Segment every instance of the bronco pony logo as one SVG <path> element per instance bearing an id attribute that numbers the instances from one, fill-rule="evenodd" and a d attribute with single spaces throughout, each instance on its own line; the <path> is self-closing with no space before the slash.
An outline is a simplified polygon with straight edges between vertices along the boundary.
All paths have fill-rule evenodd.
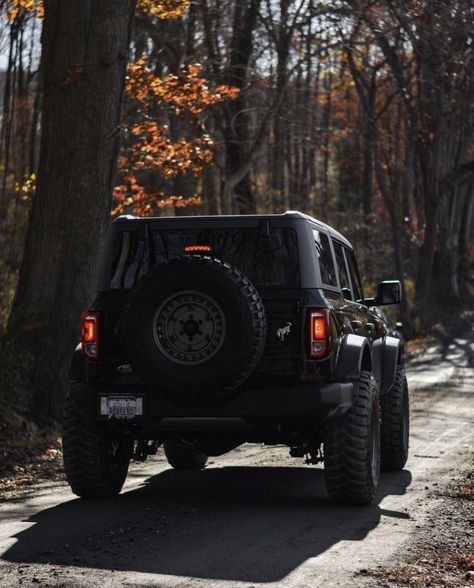
<path id="1" fill-rule="evenodd" d="M 285 326 L 277 329 L 276 332 L 277 337 L 282 341 L 284 341 L 285 337 L 290 334 L 291 330 L 292 324 L 291 322 L 287 322 Z"/>

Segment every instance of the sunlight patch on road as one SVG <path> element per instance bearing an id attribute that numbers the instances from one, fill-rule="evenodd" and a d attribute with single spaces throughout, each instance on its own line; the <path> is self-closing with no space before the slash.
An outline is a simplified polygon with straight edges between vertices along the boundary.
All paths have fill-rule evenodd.
<path id="1" fill-rule="evenodd" d="M 26 530 L 31 527 L 36 523 L 32 522 L 27 522 L 19 521 L 6 524 L 0 526 L 0 557 L 16 544 L 18 540 L 16 537 L 18 534 Z"/>

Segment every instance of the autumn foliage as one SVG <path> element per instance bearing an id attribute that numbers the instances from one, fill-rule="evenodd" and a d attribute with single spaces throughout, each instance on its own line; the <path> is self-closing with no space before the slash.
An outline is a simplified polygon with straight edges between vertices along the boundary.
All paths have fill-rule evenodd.
<path id="1" fill-rule="evenodd" d="M 138 0 L 137 7 L 138 11 L 141 11 L 145 13 L 149 13 L 161 19 L 177 19 L 181 17 L 190 5 L 190 0 Z"/>
<path id="2" fill-rule="evenodd" d="M 8 0 L 7 5 L 6 12 L 6 16 L 7 20 L 12 21 L 25 14 L 32 14 L 39 18 L 44 18 L 44 9 L 43 0 Z"/>
<path id="3" fill-rule="evenodd" d="M 143 215 L 151 215 L 158 209 L 170 205 L 178 208 L 202 204 L 200 197 L 183 198 L 179 195 L 165 196 L 163 190 L 152 192 L 145 189 L 143 180 L 155 174 L 160 178 L 160 184 L 173 179 L 179 174 L 193 173 L 195 177 L 200 175 L 204 167 L 212 161 L 214 142 L 204 129 L 203 116 L 209 107 L 220 104 L 226 99 L 234 100 L 238 95 L 238 89 L 222 85 L 211 90 L 207 80 L 202 77 L 201 67 L 196 64 L 187 65 L 178 75 L 169 74 L 160 79 L 147 66 L 147 56 L 129 64 L 126 82 L 126 95 L 142 118 L 141 122 L 123 123 L 129 142 L 119 160 L 119 171 L 122 182 L 114 188 L 114 202 L 113 215 L 129 211 Z M 137 15 L 144 17 L 151 16 L 160 19 L 179 19 L 189 7 L 191 0 L 137 0 Z M 5 12 L 7 20 L 14 21 L 31 14 L 39 19 L 44 17 L 44 0 L 9 0 Z M 185 117 L 190 123 L 188 136 L 173 140 L 170 135 L 169 126 L 159 121 L 164 113 L 168 116 Z M 68 76 L 62 85 L 71 83 Z"/>
<path id="4" fill-rule="evenodd" d="M 148 13 L 161 19 L 176 19 L 181 17 L 190 5 L 190 0 L 138 0 L 137 5 L 137 12 Z M 7 4 L 6 15 L 8 20 L 14 20 L 23 14 L 28 13 L 33 14 L 39 18 L 44 18 L 44 0 L 9 0 Z"/>
<path id="5" fill-rule="evenodd" d="M 155 75 L 147 66 L 147 58 L 145 56 L 129 65 L 125 90 L 129 99 L 135 102 L 135 110 L 141 114 L 141 123 L 125 125 L 131 144 L 119 158 L 119 168 L 123 182 L 114 189 L 114 197 L 116 204 L 112 214 L 119 214 L 129 210 L 137 214 L 147 216 L 151 215 L 158 209 L 170 205 L 180 208 L 199 205 L 201 201 L 197 195 L 190 198 L 183 198 L 178 195 L 165 197 L 163 191 L 151 192 L 146 190 L 139 176 L 158 174 L 161 180 L 172 180 L 178 175 L 190 172 L 197 177 L 202 173 L 204 166 L 212 161 L 214 142 L 204 129 L 203 115 L 208 108 L 221 103 L 226 99 L 235 99 L 238 95 L 238 89 L 222 85 L 216 87 L 214 91 L 210 89 L 207 80 L 201 76 L 201 67 L 195 64 L 185 67 L 179 76 L 170 74 L 162 78 Z M 192 137 L 181 137 L 175 141 L 171 139 L 168 125 L 160 123 L 157 117 L 165 112 L 174 117 L 186 117 L 192 132 Z"/>
<path id="6" fill-rule="evenodd" d="M 146 56 L 129 65 L 125 91 L 129 97 L 141 102 L 141 108 L 147 110 L 152 106 L 169 106 L 173 108 L 177 116 L 184 112 L 196 117 L 200 116 L 209 106 L 221 103 L 225 98 L 236 99 L 239 90 L 223 85 L 217 86 L 214 92 L 209 89 L 208 81 L 201 77 L 201 65 L 193 64 L 183 69 L 180 77 L 170 74 L 163 78 L 156 77 L 146 65 Z"/>

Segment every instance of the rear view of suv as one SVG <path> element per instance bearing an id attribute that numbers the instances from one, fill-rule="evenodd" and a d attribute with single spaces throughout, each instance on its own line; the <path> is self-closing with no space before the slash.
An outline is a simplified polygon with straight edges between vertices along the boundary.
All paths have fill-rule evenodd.
<path id="1" fill-rule="evenodd" d="M 153 218 L 119 217 L 111 226 L 104 249 L 94 301 L 82 315 L 82 340 L 72 358 L 69 393 L 66 397 L 63 439 L 65 471 L 73 492 L 82 497 L 109 496 L 121 491 L 131 458 L 145 459 L 162 445 L 170 465 L 176 468 L 204 468 L 208 457 L 220 455 L 244 443 L 286 444 L 293 456 L 313 463 L 324 462 L 328 493 L 334 498 L 361 504 L 370 503 L 376 491 L 381 468 L 403 469 L 408 455 L 409 420 L 408 393 L 403 364 L 402 340 L 387 335 L 387 326 L 375 306 L 400 302 L 400 282 L 381 282 L 374 298 L 364 298 L 353 248 L 343 236 L 321 222 L 295 211 L 277 215 Z"/>

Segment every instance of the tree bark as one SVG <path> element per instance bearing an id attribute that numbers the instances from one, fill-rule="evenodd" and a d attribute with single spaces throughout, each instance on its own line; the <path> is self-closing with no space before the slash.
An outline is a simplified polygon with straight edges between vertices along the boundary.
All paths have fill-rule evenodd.
<path id="1" fill-rule="evenodd" d="M 288 153 L 285 153 L 285 146 L 289 140 L 289 131 L 287 118 L 288 114 L 284 111 L 287 104 L 286 88 L 288 80 L 288 63 L 290 51 L 290 45 L 293 34 L 293 28 L 288 27 L 290 0 L 280 0 L 280 23 L 275 32 L 275 48 L 277 57 L 275 91 L 276 95 L 281 97 L 281 107 L 276 111 L 273 123 L 273 135 L 274 139 L 273 154 L 272 183 L 273 205 L 275 212 L 282 212 L 286 209 L 285 178 L 285 165 L 288 160 Z"/>
<path id="2" fill-rule="evenodd" d="M 111 195 L 119 143 L 121 106 L 135 0 L 46 0 L 41 69 L 43 77 L 42 129 L 37 189 L 31 212 L 22 267 L 8 327 L 6 342 L 9 369 L 7 386 L 21 389 L 35 417 L 60 416 L 70 357 L 79 336 L 79 310 L 86 308 L 94 286 L 97 257 L 109 219 Z"/>
<path id="3" fill-rule="evenodd" d="M 238 182 L 226 181 L 222 189 L 226 213 L 248 214 L 256 212 L 256 204 L 255 195 L 250 184 L 250 165 L 247 169 L 245 174 L 240 174 L 240 170 L 246 168 L 246 162 L 249 156 L 249 150 L 250 120 L 248 110 L 247 89 L 250 61 L 253 52 L 254 42 L 254 33 L 257 21 L 260 0 L 247 0 L 236 3 L 233 21 L 233 29 L 230 47 L 229 65 L 226 78 L 226 84 L 240 89 L 240 93 L 237 99 L 230 102 L 226 105 L 226 126 L 224 134 L 226 145 L 226 173 L 228 177 L 241 175 Z"/>

